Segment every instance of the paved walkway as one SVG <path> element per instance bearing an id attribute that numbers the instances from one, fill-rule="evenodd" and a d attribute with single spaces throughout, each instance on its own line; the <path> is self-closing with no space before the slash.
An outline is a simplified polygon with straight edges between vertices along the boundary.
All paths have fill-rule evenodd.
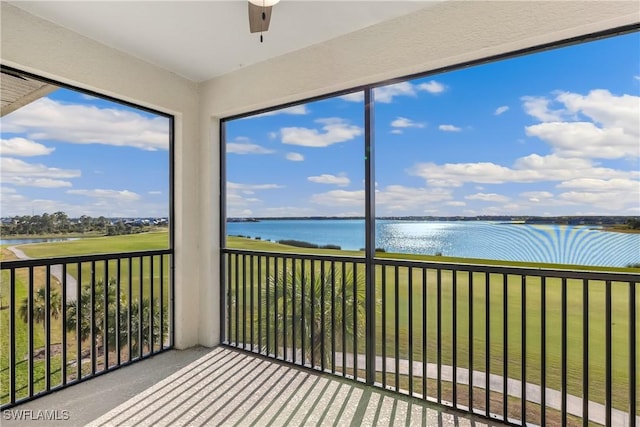
<path id="1" fill-rule="evenodd" d="M 606 406 L 589 400 L 589 421 L 604 425 L 606 418 Z M 567 394 L 567 410 L 568 414 L 582 417 L 583 398 Z M 546 406 L 557 410 L 561 409 L 562 392 L 546 387 Z M 526 400 L 536 404 L 541 404 L 541 386 L 526 382 Z M 520 399 L 522 395 L 522 385 L 520 380 L 507 378 L 507 395 Z M 612 409 L 612 425 L 619 426 L 629 426 L 629 413 L 616 409 Z M 495 374 L 490 374 L 489 385 L 491 391 L 502 393 L 503 389 L 503 377 Z M 485 372 L 473 370 L 473 386 L 482 389 L 486 387 L 486 376 Z M 463 385 L 469 385 L 469 369 L 457 367 L 456 372 L 456 383 Z M 452 382 L 453 378 L 453 366 L 442 365 L 440 376 L 443 381 Z M 433 363 L 427 363 L 427 378 L 437 379 L 438 375 L 437 365 Z M 401 359 L 399 363 L 399 374 L 404 375 L 409 375 L 409 360 Z M 413 362 L 413 376 L 423 377 L 423 362 Z M 387 356 L 385 372 L 395 374 L 395 359 Z M 379 356 L 376 359 L 376 371 L 381 372 L 383 367 L 383 358 Z M 342 353 L 336 351 L 336 367 L 342 367 Z M 366 360 L 365 355 L 358 354 L 358 367 L 364 367 Z M 353 368 L 353 354 L 347 353 L 347 368 Z M 640 416 L 636 416 L 635 425 L 640 426 Z"/>
<path id="2" fill-rule="evenodd" d="M 77 280 L 71 275 L 67 273 L 66 278 L 66 301 L 67 303 L 75 301 L 77 297 Z M 62 285 L 63 282 L 62 265 L 52 265 L 50 269 L 51 275 L 57 279 Z M 6 248 L 10 251 L 15 254 L 17 258 L 22 259 L 29 259 L 31 258 L 27 255 L 20 249 L 14 246 Z"/>

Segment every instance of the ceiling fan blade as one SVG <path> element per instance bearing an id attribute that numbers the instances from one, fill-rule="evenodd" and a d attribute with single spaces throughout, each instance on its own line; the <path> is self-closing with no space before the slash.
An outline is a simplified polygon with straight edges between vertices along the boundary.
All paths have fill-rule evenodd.
<path id="1" fill-rule="evenodd" d="M 247 1 L 248 5 L 248 9 L 250 30 L 251 33 L 262 32 L 267 31 L 269 27 L 272 7 L 271 6 L 267 7 L 257 6 Z M 264 20 L 263 17 L 263 12 L 264 14 Z"/>

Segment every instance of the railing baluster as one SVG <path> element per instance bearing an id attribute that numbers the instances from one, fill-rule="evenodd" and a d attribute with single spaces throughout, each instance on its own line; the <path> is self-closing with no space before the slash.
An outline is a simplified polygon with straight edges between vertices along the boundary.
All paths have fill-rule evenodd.
<path id="1" fill-rule="evenodd" d="M 325 286 L 326 281 L 325 270 L 325 265 L 324 261 L 321 261 L 321 300 L 320 304 L 321 326 L 321 336 L 320 340 L 321 352 L 321 370 L 324 371 L 325 369 L 325 361 L 326 357 L 325 352 L 325 339 L 326 335 L 325 320 L 326 306 L 325 295 L 326 291 Z"/>
<path id="2" fill-rule="evenodd" d="M 606 408 L 605 425 L 608 426 L 612 426 L 612 408 L 613 404 L 612 399 L 612 306 L 612 302 L 611 281 L 605 281 L 605 317 L 605 356 L 606 360 L 605 365 L 605 394 L 606 392 L 605 401 Z M 562 374 L 566 376 L 566 372 Z"/>
<path id="3" fill-rule="evenodd" d="M 452 332 L 453 330 L 452 339 L 452 395 L 453 407 L 457 409 L 457 270 L 453 270 L 452 273 Z"/>
<path id="4" fill-rule="evenodd" d="M 271 317 L 270 312 L 270 300 L 269 296 L 271 288 L 272 281 L 270 279 L 270 258 L 268 255 L 266 258 L 266 264 L 265 277 L 266 281 L 265 286 L 266 286 L 265 293 L 265 304 L 266 308 L 265 327 L 265 338 L 266 342 L 265 351 L 267 355 L 271 355 L 270 348 L 270 329 L 269 325 Z"/>
<path id="5" fill-rule="evenodd" d="M 300 292 L 301 296 L 300 301 L 300 307 L 301 323 L 300 327 L 301 347 L 301 364 L 306 366 L 305 340 L 306 331 L 305 324 L 305 316 L 306 306 L 305 291 L 306 277 L 305 260 L 301 260 L 300 274 L 301 278 L 300 287 Z"/>
<path id="6" fill-rule="evenodd" d="M 521 390 L 521 405 L 522 421 L 523 425 L 526 425 L 527 413 L 526 414 L 527 402 L 527 392 L 526 388 L 527 378 L 527 367 L 526 363 L 527 357 L 527 341 L 526 306 L 526 299 L 527 295 L 526 290 L 526 277 L 522 275 L 520 276 L 521 286 L 521 328 L 522 332 L 521 337 L 521 361 L 522 367 Z"/>
<path id="7" fill-rule="evenodd" d="M 226 299 L 225 303 L 227 307 L 227 315 L 226 320 L 227 334 L 226 339 L 227 343 L 232 344 L 232 322 L 231 318 L 232 314 L 232 306 L 233 300 L 232 295 L 232 272 L 234 276 L 237 274 L 237 270 L 233 270 L 232 267 L 233 264 L 232 259 L 238 256 L 237 254 L 227 254 L 227 266 L 226 283 L 222 286 L 226 286 Z M 222 324 L 221 327 L 225 327 Z"/>
<path id="8" fill-rule="evenodd" d="M 278 322 L 278 282 L 279 284 L 278 270 L 279 262 L 280 258 L 274 256 L 274 276 L 273 280 L 274 292 L 274 329 L 273 333 L 274 337 L 274 354 L 277 359 L 279 354 L 278 337 L 278 331 L 279 327 Z"/>
<path id="9" fill-rule="evenodd" d="M 242 269 L 241 268 L 242 276 L 242 342 L 242 349 L 246 350 L 247 339 L 246 338 L 246 331 L 247 327 L 246 323 L 247 319 L 247 307 L 246 303 L 247 299 L 246 295 L 247 285 L 247 255 L 242 255 L 242 263 L 241 261 Z"/>
<path id="10" fill-rule="evenodd" d="M 296 259 L 292 257 L 291 281 L 292 279 L 292 296 L 291 301 L 292 305 L 291 312 L 291 328 L 292 336 L 291 340 L 292 344 L 292 361 L 295 365 L 296 361 L 296 327 L 295 329 L 296 321 Z"/>
<path id="11" fill-rule="evenodd" d="M 436 339 L 437 359 L 437 402 L 442 404 L 442 299 L 441 286 L 442 278 L 441 274 L 442 270 L 438 268 L 437 273 L 436 287 L 437 297 L 436 315 L 437 317 L 437 335 Z"/>
<path id="12" fill-rule="evenodd" d="M 95 261 L 91 261 L 91 318 L 91 340 L 90 344 L 91 356 L 91 374 L 95 376 L 96 370 L 96 344 L 97 346 L 96 337 L 96 284 L 95 265 Z"/>
<path id="13" fill-rule="evenodd" d="M 540 349 L 541 357 L 541 416 L 540 425 L 546 425 L 546 277 L 542 277 L 541 286 L 541 351 Z"/>
<path id="14" fill-rule="evenodd" d="M 139 285 L 138 308 L 138 354 L 139 358 L 143 358 L 143 349 L 144 345 L 143 332 L 144 327 L 143 318 L 143 303 L 144 299 L 143 276 L 143 267 L 144 261 L 143 256 L 139 256 Z"/>
<path id="15" fill-rule="evenodd" d="M 82 331 L 81 324 L 83 316 L 82 313 L 82 291 L 81 287 L 82 279 L 82 265 L 79 261 L 77 264 L 77 272 L 76 295 L 76 347 L 77 345 L 76 364 L 77 371 L 76 382 L 82 379 Z"/>
<path id="16" fill-rule="evenodd" d="M 502 396 L 503 402 L 503 421 L 508 422 L 508 377 L 509 379 L 508 370 L 508 277 L 504 274 L 502 274 L 503 296 L 503 361 L 503 370 L 502 368 L 503 384 Z"/>
<path id="17" fill-rule="evenodd" d="M 484 276 L 485 278 L 485 413 L 486 417 L 490 417 L 490 377 L 491 367 L 490 344 L 490 285 L 489 281 L 490 279 L 489 274 L 485 272 Z"/>
<path id="18" fill-rule="evenodd" d="M 347 350 L 346 339 L 347 332 L 346 331 L 346 324 L 347 320 L 346 311 L 346 264 L 343 260 L 342 265 L 342 297 L 341 299 L 342 309 L 342 363 L 343 377 L 346 377 L 346 369 L 347 359 L 346 354 Z"/>
<path id="19" fill-rule="evenodd" d="M 468 379 L 468 391 L 469 389 L 468 397 L 469 405 L 468 403 L 469 412 L 473 412 L 474 405 L 473 402 L 473 348 L 474 344 L 473 327 L 473 283 L 474 279 L 473 272 L 469 271 L 468 273 L 469 277 L 469 293 L 468 297 L 469 309 L 469 316 L 468 320 L 469 326 L 469 334 L 468 338 L 469 344 L 469 356 Z"/>
<path id="20" fill-rule="evenodd" d="M 119 366 L 121 363 L 121 350 L 120 344 L 121 340 L 120 333 L 121 326 L 120 322 L 121 310 L 121 258 L 116 259 L 116 305 L 115 328 L 115 334 L 116 366 Z M 161 337 L 163 336 L 161 330 Z"/>
<path id="21" fill-rule="evenodd" d="M 357 309 L 358 305 L 357 298 L 358 293 L 357 286 L 357 264 L 354 262 L 352 266 L 353 276 L 353 341 L 353 346 L 354 379 L 359 379 L 358 370 L 358 338 L 357 321 Z"/>
<path id="22" fill-rule="evenodd" d="M 49 391 L 51 387 L 50 381 L 51 371 L 50 355 L 51 347 L 51 266 L 47 265 L 45 268 L 45 315 L 44 319 L 45 339 L 45 390 Z"/>
<path id="23" fill-rule="evenodd" d="M 258 315 L 258 323 L 257 327 L 258 341 L 258 353 L 262 354 L 262 337 L 263 339 L 262 330 L 262 306 L 263 302 L 262 295 L 262 256 L 258 254 L 257 259 L 257 270 L 258 272 L 257 277 L 257 281 Z"/>
<path id="24" fill-rule="evenodd" d="M 336 275 L 335 262 L 336 261 L 332 260 L 330 265 L 331 265 L 331 327 L 331 372 L 334 373 L 336 372 L 335 368 L 336 362 L 336 339 L 335 335 L 336 327 L 335 328 L 336 320 L 335 306 L 336 304 L 336 287 L 335 279 Z"/>
<path id="25" fill-rule="evenodd" d="M 637 369 L 636 361 L 637 355 L 637 330 L 636 295 L 636 285 L 638 284 L 630 280 L 629 285 L 629 339 L 630 343 L 629 360 L 629 412 L 630 426 L 632 426 L 636 416 L 637 409 L 636 405 L 637 393 L 637 385 L 636 381 Z"/>
<path id="26" fill-rule="evenodd" d="M 413 268 L 409 266 L 408 273 L 408 355 L 409 367 L 408 365 L 409 373 L 409 395 L 413 397 L 414 390 L 413 379 Z"/>
<path id="27" fill-rule="evenodd" d="M 382 299 L 381 303 L 382 319 L 381 333 L 382 357 L 382 382 L 383 388 L 387 389 L 386 372 L 386 360 L 387 362 L 386 353 L 387 342 L 386 333 L 387 327 L 386 314 L 387 310 L 386 306 L 387 302 L 386 279 L 386 265 L 382 265 Z"/>
<path id="28" fill-rule="evenodd" d="M 567 331 L 567 285 L 566 278 L 563 277 L 561 287 L 561 348 L 561 415 L 562 425 L 567 425 L 567 337 L 568 339 Z M 523 351 L 523 361 L 526 360 Z M 526 377 L 523 374 L 523 383 Z"/>
<path id="29" fill-rule="evenodd" d="M 159 311 L 160 323 L 159 328 L 160 332 L 159 336 L 160 342 L 160 350 L 163 350 L 165 346 L 164 343 L 164 257 L 162 254 L 159 259 L 160 264 L 159 267 L 160 272 L 159 277 L 159 281 L 160 285 L 159 289 L 160 293 L 159 300 Z M 118 266 L 119 269 L 119 263 Z M 119 284 L 118 287 L 119 290 Z"/>
<path id="30" fill-rule="evenodd" d="M 239 301 L 240 297 L 239 288 L 240 274 L 239 263 L 240 255 L 236 255 L 235 260 L 235 273 L 234 277 L 235 285 L 234 301 L 235 311 L 235 325 L 234 338 L 235 346 L 239 347 L 240 336 L 239 327 L 239 318 L 240 320 L 239 311 L 239 307 L 240 303 Z"/>
<path id="31" fill-rule="evenodd" d="M 287 294 L 289 290 L 288 284 L 287 269 L 288 258 L 284 257 L 286 258 L 282 258 L 283 263 L 282 282 L 281 282 L 283 286 L 282 290 L 283 294 L 282 296 L 283 300 L 283 311 L 282 315 L 283 323 L 282 331 L 283 333 L 283 360 L 289 360 L 288 353 L 287 326 L 288 307 L 287 300 Z"/>
<path id="32" fill-rule="evenodd" d="M 394 343 L 395 361 L 395 391 L 398 392 L 400 391 L 400 366 L 399 337 L 399 276 L 399 267 L 395 265 L 394 272 Z"/>
<path id="33" fill-rule="evenodd" d="M 427 323 L 428 290 L 427 283 L 427 278 L 428 276 L 426 267 L 422 267 L 422 389 L 423 399 L 427 400 L 427 389 L 428 377 L 427 373 L 428 365 L 427 355 L 428 339 L 427 330 L 428 332 Z"/>
<path id="34" fill-rule="evenodd" d="M 28 358 L 28 375 L 29 397 L 34 396 L 34 362 L 33 358 L 34 354 L 34 318 L 33 314 L 34 306 L 34 272 L 33 267 L 29 267 L 28 292 Z"/>
<path id="35" fill-rule="evenodd" d="M 311 367 L 315 369 L 315 351 L 316 347 L 315 336 L 315 276 L 315 260 L 311 260 L 310 266 L 311 274 L 310 286 L 311 304 L 311 316 L 310 320 L 311 330 L 311 340 L 310 344 L 311 360 Z"/>
<path id="36" fill-rule="evenodd" d="M 589 282 L 583 278 L 582 283 L 583 299 L 582 303 L 583 313 L 582 311 L 583 329 L 582 343 L 583 349 L 582 374 L 583 374 L 582 395 L 582 419 L 584 427 L 588 427 L 589 421 L 589 290 L 588 286 Z"/>
<path id="37" fill-rule="evenodd" d="M 154 276 L 154 257 L 153 255 L 149 257 L 150 266 L 149 281 L 150 296 L 149 299 L 149 340 L 150 352 L 152 355 L 155 351 L 154 338 L 154 308 L 155 304 L 154 297 L 154 283 L 155 285 Z"/>
<path id="38" fill-rule="evenodd" d="M 11 312 L 9 316 L 10 346 L 9 362 L 10 370 L 10 404 L 16 403 L 16 328 L 15 319 L 17 315 L 16 304 L 16 272 L 14 267 L 10 271 L 10 286 L 9 305 Z"/>
<path id="39" fill-rule="evenodd" d="M 104 264 L 103 291 L 103 331 L 102 335 L 103 347 L 103 370 L 107 370 L 109 366 L 108 361 L 108 354 L 109 350 L 108 339 L 108 335 L 109 327 L 108 329 L 109 307 L 109 299 L 108 301 L 110 283 L 109 282 L 109 276 L 108 261 L 105 259 Z"/>
<path id="40" fill-rule="evenodd" d="M 254 314 L 255 310 L 254 291 L 254 276 L 255 272 L 254 267 L 254 256 L 250 254 L 249 258 L 250 272 L 250 343 L 250 351 L 255 351 L 254 328 L 254 321 L 255 323 Z"/>
<path id="41" fill-rule="evenodd" d="M 133 316 L 132 310 L 133 290 L 133 258 L 128 256 L 128 300 L 127 331 L 128 358 L 129 363 L 132 359 L 132 334 L 133 332 L 132 328 Z"/>

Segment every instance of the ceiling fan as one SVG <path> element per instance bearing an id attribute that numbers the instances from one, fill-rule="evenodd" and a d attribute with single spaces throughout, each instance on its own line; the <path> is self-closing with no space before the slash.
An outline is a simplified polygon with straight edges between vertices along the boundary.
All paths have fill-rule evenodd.
<path id="1" fill-rule="evenodd" d="M 255 33 L 260 32 L 260 41 L 263 42 L 263 37 L 262 33 L 268 31 L 271 17 L 272 6 L 279 2 L 279 0 L 248 0 L 248 8 L 250 32 Z"/>

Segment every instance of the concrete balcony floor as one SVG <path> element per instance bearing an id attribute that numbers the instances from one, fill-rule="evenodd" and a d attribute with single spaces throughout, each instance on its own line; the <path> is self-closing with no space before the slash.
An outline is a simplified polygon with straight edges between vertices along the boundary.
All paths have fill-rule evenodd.
<path id="1" fill-rule="evenodd" d="M 326 374 L 318 373 L 228 348 L 219 347 L 214 349 L 198 348 L 181 351 L 173 350 L 10 409 L 13 414 L 25 410 L 36 416 L 39 411 L 68 411 L 68 420 L 44 421 L 39 424 L 50 426 L 109 426 L 240 425 L 288 426 L 299 425 L 363 426 L 372 425 L 483 426 L 502 425 L 459 412 L 447 410 L 423 401 L 345 380 Z M 33 420 L 15 421 L 3 414 L 2 427 L 37 425 Z"/>

